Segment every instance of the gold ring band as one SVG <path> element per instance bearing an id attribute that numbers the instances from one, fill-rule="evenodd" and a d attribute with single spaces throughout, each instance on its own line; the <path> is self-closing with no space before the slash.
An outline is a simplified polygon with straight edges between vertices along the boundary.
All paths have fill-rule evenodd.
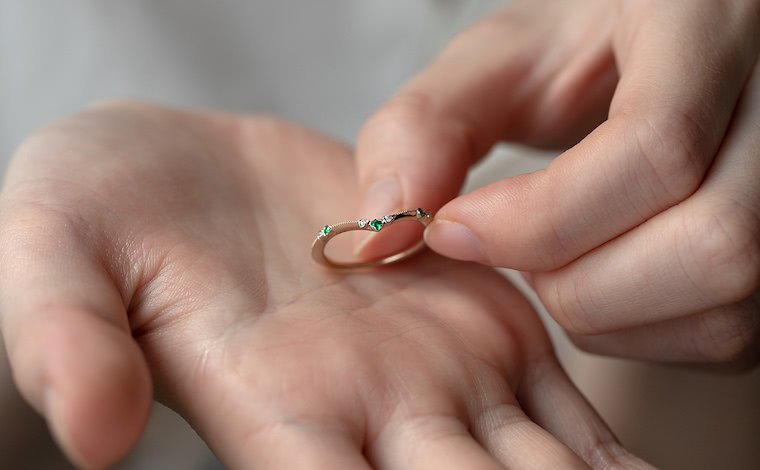
<path id="1" fill-rule="evenodd" d="M 333 261 L 326 256 L 324 252 L 326 244 L 334 237 L 345 232 L 357 230 L 362 230 L 374 232 L 379 232 L 385 227 L 401 221 L 416 221 L 426 226 L 431 222 L 431 213 L 419 208 L 395 213 L 371 220 L 367 219 L 337 223 L 333 225 L 327 225 L 319 231 L 317 236 L 312 245 L 312 256 L 317 263 L 330 268 L 343 270 L 379 266 L 397 262 L 413 255 L 425 247 L 424 240 L 407 249 L 378 260 L 367 262 L 346 263 Z"/>

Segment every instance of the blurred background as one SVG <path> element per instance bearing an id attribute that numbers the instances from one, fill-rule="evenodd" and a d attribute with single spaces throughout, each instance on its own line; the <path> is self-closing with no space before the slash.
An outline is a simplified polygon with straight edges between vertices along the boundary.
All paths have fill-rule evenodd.
<path id="1" fill-rule="evenodd" d="M 78 110 L 92 102 L 109 97 L 133 97 L 166 104 L 275 114 L 310 126 L 352 143 L 362 122 L 407 79 L 427 63 L 454 33 L 504 3 L 491 0 L 391 0 L 358 2 L 354 0 L 216 0 L 135 0 L 128 2 L 105 2 L 101 0 L 3 0 L 0 7 L 0 153 L 3 168 L 24 137 L 45 123 Z M 663 469 L 760 469 L 760 370 L 737 376 L 721 375 L 686 369 L 595 357 L 580 352 L 567 341 L 552 320 L 542 311 L 561 358 L 571 377 L 603 415 L 626 447 Z M 22 403 L 12 384 L 6 358 L 0 354 L 0 469 L 70 469 L 54 447 L 43 421 Z M 192 429 L 173 412 L 157 403 L 140 445 L 117 469 L 222 469 Z M 543 168 L 556 155 L 503 144 L 470 174 L 467 190 L 503 177 Z M 504 270 L 505 275 L 519 285 L 541 310 L 536 298 L 518 275 Z"/>

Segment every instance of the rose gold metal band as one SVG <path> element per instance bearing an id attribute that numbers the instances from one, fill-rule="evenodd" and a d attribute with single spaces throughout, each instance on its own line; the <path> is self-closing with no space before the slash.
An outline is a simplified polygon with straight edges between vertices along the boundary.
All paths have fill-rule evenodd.
<path id="1" fill-rule="evenodd" d="M 321 229 L 312 245 L 312 256 L 317 263 L 330 268 L 344 270 L 379 266 L 396 262 L 413 255 L 425 247 L 424 240 L 402 251 L 378 260 L 367 262 L 348 263 L 336 262 L 326 257 L 324 252 L 326 244 L 334 237 L 345 232 L 359 230 L 378 232 L 386 227 L 402 221 L 415 221 L 427 226 L 432 219 L 430 212 L 419 208 L 417 209 L 407 210 L 391 214 L 372 220 L 366 219 L 344 222 L 332 225 L 327 225 Z"/>

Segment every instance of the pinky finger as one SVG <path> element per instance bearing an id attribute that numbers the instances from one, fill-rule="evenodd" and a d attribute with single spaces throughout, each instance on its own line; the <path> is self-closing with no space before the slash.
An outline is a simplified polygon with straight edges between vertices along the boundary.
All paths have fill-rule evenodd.
<path id="1" fill-rule="evenodd" d="M 266 438 L 260 439 L 257 445 L 256 459 L 264 464 L 261 468 L 308 468 L 316 470 L 348 469 L 367 470 L 371 468 L 359 449 L 350 439 L 336 435 L 329 435 L 316 436 L 290 430 L 284 430 L 279 433 L 273 433 Z M 245 464 L 239 468 L 245 468 Z"/>
<path id="2" fill-rule="evenodd" d="M 701 313 L 610 333 L 591 336 L 570 334 L 570 338 L 582 349 L 594 353 L 636 359 L 698 364 L 705 367 L 733 371 L 745 370 L 757 364 L 760 359 L 760 290 L 741 302 L 709 310 Z"/>
<path id="3" fill-rule="evenodd" d="M 532 420 L 544 429 L 548 431 L 577 454 L 594 469 L 620 468 L 646 470 L 653 469 L 654 467 L 628 452 L 620 445 L 610 429 L 570 380 L 562 369 L 554 356 L 545 359 L 529 368 L 517 395 L 518 400 L 525 411 Z"/>
<path id="4" fill-rule="evenodd" d="M 504 403 L 490 407 L 481 414 L 475 424 L 474 434 L 490 453 L 496 456 L 507 468 L 562 469 L 584 469 L 589 468 L 574 452 L 526 416 L 525 412 L 515 403 Z"/>

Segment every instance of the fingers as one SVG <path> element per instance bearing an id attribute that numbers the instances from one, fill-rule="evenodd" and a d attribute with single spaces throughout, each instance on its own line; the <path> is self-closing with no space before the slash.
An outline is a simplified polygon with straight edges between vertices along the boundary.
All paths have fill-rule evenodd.
<path id="1" fill-rule="evenodd" d="M 492 455 L 506 467 L 511 469 L 534 468 L 559 469 L 588 468 L 587 464 L 574 452 L 527 416 L 513 393 L 513 388 L 497 380 L 490 379 L 486 367 L 476 371 L 477 383 L 480 390 L 480 400 L 469 400 L 469 429 L 474 438 Z M 534 363 L 544 361 L 546 357 L 555 358 L 551 348 L 535 347 L 538 338 L 529 331 L 535 327 L 529 324 L 527 329 L 520 327 L 524 342 L 519 349 L 525 362 L 524 371 L 518 383 L 513 385 L 518 390 L 522 389 L 526 373 L 530 377 Z M 523 319 L 527 323 L 539 323 L 538 318 L 534 315 Z M 539 331 L 539 336 L 545 335 L 545 331 Z M 543 339 L 548 344 L 548 338 Z"/>
<path id="2" fill-rule="evenodd" d="M 248 334 L 242 356 L 229 337 L 223 347 L 205 346 L 194 367 L 189 371 L 177 362 L 170 374 L 176 393 L 170 398 L 173 408 L 179 410 L 225 466 L 233 469 L 268 468 L 351 469 L 371 469 L 362 452 L 365 432 L 362 412 L 355 412 L 357 405 L 349 387 L 327 371 L 304 366 L 304 361 L 291 362 L 278 356 L 273 347 L 266 347 L 260 361 L 250 361 L 251 352 L 256 352 L 257 336 Z M 195 328 L 188 326 L 174 338 L 172 348 L 199 344 L 189 332 Z M 316 381 L 327 383 L 331 394 L 327 394 Z M 304 341 L 302 336 L 295 332 L 293 341 Z M 288 359 L 297 357 L 288 348 Z"/>
<path id="3" fill-rule="evenodd" d="M 15 380 L 23 395 L 46 418 L 55 437 L 70 459 L 86 468 L 105 468 L 126 454 L 139 437 L 147 418 L 152 398 L 150 378 L 144 358 L 130 335 L 123 301 L 107 270 L 100 252 L 97 228 L 83 224 L 72 214 L 67 214 L 40 203 L 10 203 L 6 193 L 2 209 L 0 237 L 0 322 Z"/>
<path id="4" fill-rule="evenodd" d="M 218 457 L 228 468 L 241 469 L 255 468 L 270 469 L 289 468 L 298 469 L 305 468 L 317 470 L 348 469 L 371 469 L 361 452 L 361 444 L 344 429 L 323 424 L 294 421 L 266 425 L 253 429 L 240 429 L 241 433 L 236 433 L 234 429 L 221 430 L 217 436 L 208 436 L 207 440 Z"/>
<path id="5" fill-rule="evenodd" d="M 417 468 L 422 469 L 453 468 L 476 468 L 480 469 L 501 468 L 519 469 L 526 468 L 546 469 L 567 468 L 589 468 L 579 456 L 527 417 L 520 407 L 509 385 L 487 365 L 471 369 L 475 375 L 474 390 L 465 396 L 461 406 L 439 407 L 432 412 L 429 399 L 423 407 L 413 404 L 394 414 L 392 418 L 368 444 L 368 455 L 378 468 Z"/>
<path id="6" fill-rule="evenodd" d="M 530 420 L 516 403 L 503 403 L 489 407 L 479 415 L 473 427 L 473 432 L 476 438 L 495 456 L 508 468 L 520 469 L 524 468 L 567 469 L 581 469 L 589 467 L 571 450 L 538 425 Z"/>
<path id="7" fill-rule="evenodd" d="M 617 441 L 608 427 L 569 379 L 553 356 L 547 356 L 544 360 L 533 363 L 527 370 L 517 397 L 526 413 L 536 423 L 570 448 L 594 469 L 620 468 L 633 469 L 652 469 L 653 467 L 627 452 Z"/>
<path id="8" fill-rule="evenodd" d="M 591 129 L 604 118 L 616 79 L 609 38 L 612 17 L 604 2 L 587 3 L 581 15 L 574 2 L 553 2 L 545 6 L 523 3 L 508 8 L 462 33 L 451 42 L 437 59 L 411 81 L 367 122 L 358 137 L 357 161 L 360 183 L 366 192 L 358 217 L 374 217 L 404 209 L 420 207 L 435 211 L 459 192 L 468 168 L 501 139 L 514 139 L 538 145 L 566 145 Z M 359 248 L 360 254 L 370 258 L 386 252 L 389 244 L 408 244 L 409 240 L 396 234 L 386 239 L 379 233 Z"/>
<path id="9" fill-rule="evenodd" d="M 419 470 L 475 468 L 485 470 L 496 470 L 505 468 L 476 442 L 458 417 L 450 415 L 439 414 L 427 416 L 417 416 L 395 421 L 385 427 L 374 442 L 369 446 L 368 452 L 376 468 L 387 469 L 410 469 Z"/>
<path id="10" fill-rule="evenodd" d="M 728 10 L 716 2 L 702 1 L 686 6 L 679 2 L 622 2 L 629 7 L 620 12 L 614 46 L 622 76 L 610 109 L 610 118 L 576 146 L 553 161 L 546 170 L 500 181 L 463 196 L 444 206 L 425 233 L 429 246 L 445 256 L 530 271 L 546 271 L 562 266 L 691 196 L 701 183 L 726 130 L 740 92 L 750 72 L 760 46 L 757 7 L 745 1 Z"/>
<path id="11" fill-rule="evenodd" d="M 596 334 L 684 317 L 741 302 L 760 287 L 760 187 L 756 184 L 760 177 L 760 161 L 757 157 L 760 140 L 757 130 L 760 125 L 760 69 L 756 69 L 736 110 L 733 121 L 711 170 L 699 190 L 686 201 L 661 213 L 622 236 L 602 246 L 567 266 L 552 272 L 534 275 L 535 288 L 552 316 L 572 333 Z"/>
<path id="12" fill-rule="evenodd" d="M 722 370 L 735 371 L 742 371 L 756 364 L 760 359 L 760 291 L 756 291 L 753 295 L 741 302 L 729 306 L 716 308 L 702 313 L 600 335 L 588 336 L 572 334 L 571 338 L 578 346 L 587 351 L 600 354 L 638 359 L 697 364 Z"/>

